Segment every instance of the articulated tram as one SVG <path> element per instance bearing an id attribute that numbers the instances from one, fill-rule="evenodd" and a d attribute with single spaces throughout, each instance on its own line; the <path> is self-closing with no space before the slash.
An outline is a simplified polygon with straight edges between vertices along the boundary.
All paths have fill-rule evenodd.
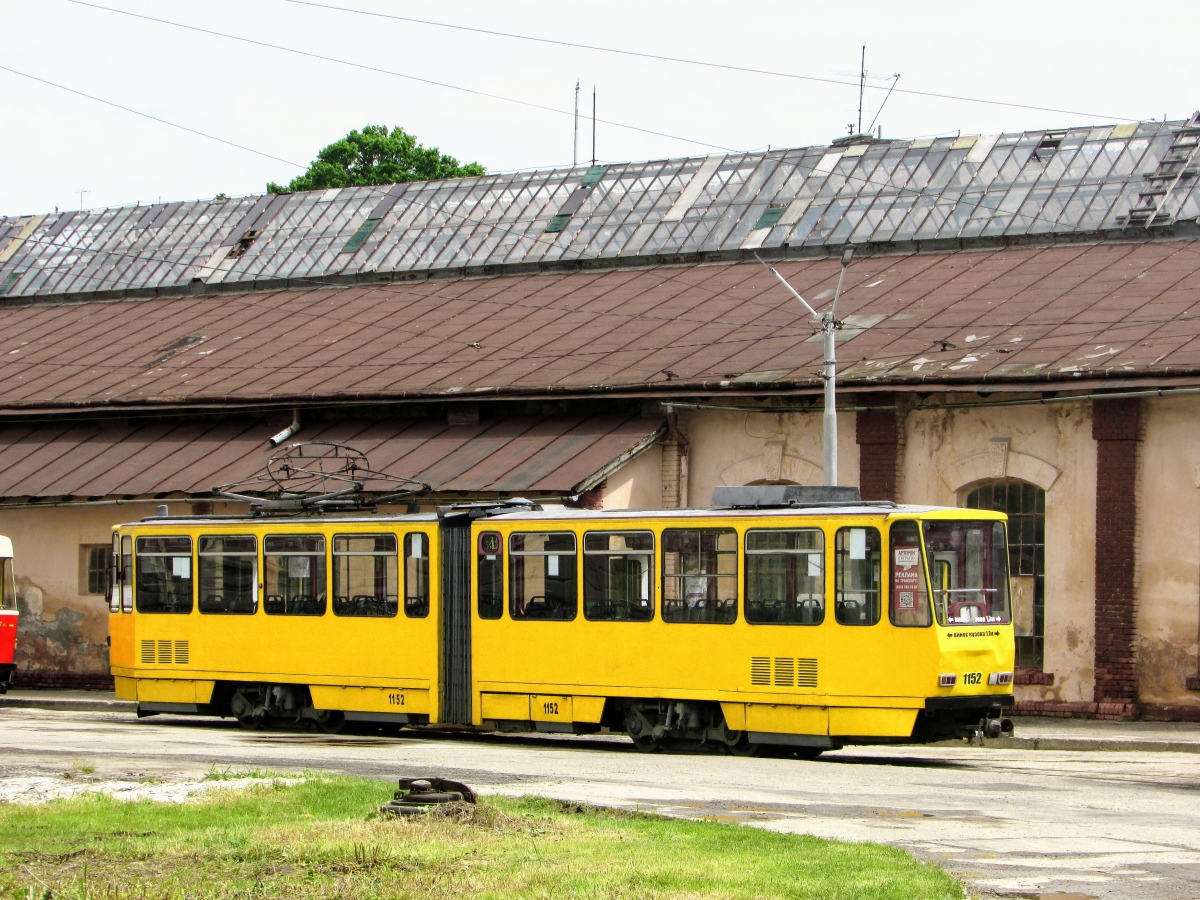
<path id="1" fill-rule="evenodd" d="M 807 757 L 847 744 L 925 742 L 1010 728 L 1000 711 L 1012 702 L 1013 641 L 1004 514 L 982 511 L 843 501 L 806 503 L 803 489 L 722 489 L 709 509 L 591 511 L 517 503 L 450 507 L 434 513 L 393 516 L 154 517 L 114 529 L 111 605 L 112 668 L 119 697 L 137 701 L 139 714 L 172 713 L 232 716 L 249 729 L 282 720 L 336 730 L 349 720 L 390 725 L 464 725 L 505 731 L 624 732 L 644 751 L 684 741 L 747 754 L 766 746 Z"/>

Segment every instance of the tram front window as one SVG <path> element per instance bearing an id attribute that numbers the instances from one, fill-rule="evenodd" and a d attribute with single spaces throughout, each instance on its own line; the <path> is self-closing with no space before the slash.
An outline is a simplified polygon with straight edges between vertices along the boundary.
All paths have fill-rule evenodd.
<path id="1" fill-rule="evenodd" d="M 1000 522 L 978 521 L 925 521 L 924 526 L 927 558 L 929 562 L 936 616 L 940 625 L 1009 624 L 1011 620 L 1008 586 L 1008 557 L 1004 525 Z"/>

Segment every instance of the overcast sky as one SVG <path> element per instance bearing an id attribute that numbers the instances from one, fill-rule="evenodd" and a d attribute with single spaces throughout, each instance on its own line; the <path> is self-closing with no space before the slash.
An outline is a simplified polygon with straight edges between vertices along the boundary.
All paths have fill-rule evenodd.
<path id="1" fill-rule="evenodd" d="M 582 81 L 582 108 L 590 119 L 592 85 L 596 85 L 599 117 L 663 135 L 600 123 L 595 148 L 602 161 L 640 160 L 827 143 L 857 119 L 858 87 L 730 71 L 545 44 L 317 8 L 283 0 L 96 0 L 97 4 L 562 110 L 562 114 L 110 12 L 66 0 L 0 0 L 0 65 L 251 148 L 276 159 L 224 145 L 0 69 L 0 215 L 47 212 L 84 208 L 253 193 L 297 175 L 321 147 L 363 124 L 402 125 L 426 144 L 497 171 L 571 164 L 575 79 Z M 533 36 L 856 83 L 861 47 L 866 43 L 869 79 L 864 126 L 875 118 L 891 73 L 900 72 L 899 88 L 1044 107 L 1050 111 L 893 93 L 877 119 L 885 137 L 1011 131 L 1187 116 L 1200 105 L 1194 57 L 1186 48 L 1200 25 L 1200 3 L 1162 1 L 1143 8 L 1130 3 L 810 3 L 608 2 L 601 4 L 460 2 L 444 5 L 393 0 L 316 0 L 322 3 Z M 591 157 L 591 121 L 580 121 L 579 156 Z"/>

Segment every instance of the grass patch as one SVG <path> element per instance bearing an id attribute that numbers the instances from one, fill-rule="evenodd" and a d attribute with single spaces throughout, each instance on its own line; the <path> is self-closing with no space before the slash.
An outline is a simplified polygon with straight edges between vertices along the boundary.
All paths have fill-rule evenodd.
<path id="1" fill-rule="evenodd" d="M 538 799 L 491 798 L 475 807 L 456 804 L 432 814 L 406 819 L 379 818 L 373 810 L 392 795 L 389 785 L 357 778 L 327 777 L 290 786 L 277 782 L 234 792 L 218 792 L 187 804 L 134 803 L 91 794 L 37 806 L 0 806 L 0 897 L 18 900 L 53 897 L 75 900 L 175 900 L 273 897 L 300 898 L 698 898 L 963 898 L 962 888 L 939 867 L 922 864 L 900 850 L 876 844 L 852 844 L 711 822 L 678 820 Z"/>

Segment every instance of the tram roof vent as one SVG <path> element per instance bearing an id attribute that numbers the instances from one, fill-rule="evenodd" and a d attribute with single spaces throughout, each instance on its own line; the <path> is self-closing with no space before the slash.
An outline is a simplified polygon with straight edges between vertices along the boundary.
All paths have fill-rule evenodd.
<path id="1" fill-rule="evenodd" d="M 802 507 L 858 504 L 862 503 L 859 487 L 852 486 L 756 485 L 752 486 L 719 486 L 714 491 L 712 505 L 716 507 L 737 508 Z"/>

